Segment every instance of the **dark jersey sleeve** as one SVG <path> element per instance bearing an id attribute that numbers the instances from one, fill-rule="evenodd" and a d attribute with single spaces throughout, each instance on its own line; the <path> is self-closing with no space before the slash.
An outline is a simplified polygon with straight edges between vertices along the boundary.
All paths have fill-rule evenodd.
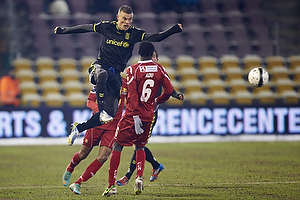
<path id="1" fill-rule="evenodd" d="M 82 24 L 84 25 L 79 25 L 71 27 L 61 28 L 62 27 L 57 27 L 56 34 L 67 34 L 80 33 L 93 32 L 93 28 L 92 30 L 93 24 Z"/>
<path id="2" fill-rule="evenodd" d="M 103 29 L 102 26 L 103 28 L 102 24 L 105 23 L 110 23 L 107 21 L 100 21 L 102 22 L 95 23 L 93 26 L 93 28 L 94 32 L 103 33 Z"/>
<path id="3" fill-rule="evenodd" d="M 146 40 L 152 42 L 159 42 L 163 40 L 173 34 L 177 33 L 182 32 L 182 29 L 178 26 L 180 25 L 176 24 L 174 25 L 168 29 L 162 32 L 157 33 L 153 34 L 146 34 L 145 39 Z"/>

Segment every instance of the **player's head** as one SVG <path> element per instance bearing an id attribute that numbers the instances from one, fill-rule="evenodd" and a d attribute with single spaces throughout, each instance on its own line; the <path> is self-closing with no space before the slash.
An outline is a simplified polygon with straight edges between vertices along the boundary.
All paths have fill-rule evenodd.
<path id="1" fill-rule="evenodd" d="M 158 54 L 156 50 L 157 49 L 154 49 L 152 57 L 152 61 L 154 62 L 158 62 Z"/>
<path id="2" fill-rule="evenodd" d="M 118 24 L 118 28 L 121 30 L 128 30 L 132 23 L 133 17 L 133 11 L 131 7 L 127 5 L 123 5 L 119 8 L 117 16 Z"/>
<path id="3" fill-rule="evenodd" d="M 140 54 L 141 60 L 151 60 L 152 58 L 153 53 L 155 49 L 154 50 L 154 45 L 150 42 L 144 42 L 140 43 L 140 45 L 138 51 L 139 56 Z"/>

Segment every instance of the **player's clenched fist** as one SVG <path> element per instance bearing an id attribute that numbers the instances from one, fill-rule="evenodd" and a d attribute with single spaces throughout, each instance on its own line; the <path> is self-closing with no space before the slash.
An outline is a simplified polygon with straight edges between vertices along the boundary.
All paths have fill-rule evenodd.
<path id="1" fill-rule="evenodd" d="M 62 34 L 62 32 L 66 29 L 64 28 L 62 29 L 61 27 L 57 26 L 56 28 L 55 26 L 54 33 L 57 34 Z"/>

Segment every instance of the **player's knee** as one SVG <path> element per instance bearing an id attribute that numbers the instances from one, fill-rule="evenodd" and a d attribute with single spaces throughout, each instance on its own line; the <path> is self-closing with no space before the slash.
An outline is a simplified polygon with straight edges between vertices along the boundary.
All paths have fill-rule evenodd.
<path id="1" fill-rule="evenodd" d="M 108 155 L 99 155 L 97 158 L 97 160 L 103 164 L 105 161 L 106 163 L 107 158 L 108 160 Z"/>
<path id="2" fill-rule="evenodd" d="M 85 151 L 80 151 L 78 155 L 80 159 L 80 160 L 84 160 L 89 154 L 89 152 Z"/>
<path id="3" fill-rule="evenodd" d="M 106 70 L 102 69 L 103 68 L 96 67 L 95 72 L 96 81 L 99 82 L 106 82 L 107 78 L 108 78 L 108 74 Z"/>
<path id="4" fill-rule="evenodd" d="M 142 147 L 136 146 L 136 150 L 144 150 L 144 147 Z"/>
<path id="5" fill-rule="evenodd" d="M 113 150 L 116 151 L 117 151 L 121 152 L 123 148 L 123 146 L 116 142 L 114 142 L 113 146 Z"/>

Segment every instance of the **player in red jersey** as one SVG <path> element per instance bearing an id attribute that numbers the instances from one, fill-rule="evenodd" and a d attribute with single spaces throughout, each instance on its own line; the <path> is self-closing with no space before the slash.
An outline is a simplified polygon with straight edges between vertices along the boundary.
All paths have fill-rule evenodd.
<path id="1" fill-rule="evenodd" d="M 182 25 L 178 23 L 166 30 L 155 34 L 149 34 L 142 30 L 133 26 L 132 27 L 133 15 L 132 7 L 124 5 L 119 8 L 117 16 L 117 21 L 107 22 L 109 21 L 103 21 L 93 24 L 85 24 L 72 27 L 63 28 L 58 26 L 53 30 L 57 34 L 68 34 L 94 32 L 102 34 L 104 38 L 99 49 L 99 54 L 97 59 L 91 66 L 89 70 L 91 83 L 96 85 L 97 102 L 99 111 L 90 118 L 87 122 L 81 123 L 74 123 L 68 140 L 70 146 L 72 145 L 78 135 L 79 136 L 82 131 L 104 124 L 112 120 L 115 115 L 119 98 L 120 98 L 119 93 L 121 85 L 121 78 L 120 74 L 125 68 L 127 63 L 131 56 L 135 44 L 145 40 L 153 42 L 158 42 L 163 40 L 171 35 L 182 31 Z"/>
<path id="2" fill-rule="evenodd" d="M 152 174 L 150 178 L 150 182 L 152 182 L 157 179 L 157 178 L 160 173 L 164 168 L 163 164 L 159 163 L 155 158 L 152 153 L 150 149 L 145 146 L 144 149 L 146 156 L 146 161 L 150 163 L 152 165 L 153 171 L 152 169 Z M 117 186 L 122 186 L 127 185 L 136 168 L 136 150 L 134 146 L 134 152 L 131 159 L 129 167 L 127 172 L 123 177 L 116 181 Z M 185 100 L 184 99 L 184 95 L 180 92 L 179 93 L 174 89 L 172 94 L 171 96 L 181 101 Z M 158 111 L 157 109 L 154 113 L 154 115 L 152 123 L 152 127 L 149 134 L 149 138 L 151 136 L 153 129 L 157 121 Z M 157 62 L 158 62 L 158 54 L 156 50 L 154 50 L 152 57 L 152 61 Z M 161 93 L 161 91 L 159 91 L 159 96 Z"/>
<path id="3" fill-rule="evenodd" d="M 139 47 L 139 54 L 141 58 L 141 61 L 127 68 L 126 73 L 128 90 L 128 94 L 125 111 L 118 125 L 116 132 L 115 140 L 110 161 L 109 176 L 109 181 L 108 188 L 104 191 L 103 196 L 109 196 L 117 193 L 115 185 L 117 171 L 120 161 L 121 152 L 124 146 L 129 146 L 136 145 L 136 158 L 137 174 L 135 188 L 135 194 L 141 194 L 143 189 L 143 176 L 145 161 L 145 157 L 144 146 L 146 145 L 150 131 L 155 109 L 158 105 L 167 101 L 173 92 L 173 87 L 169 78 L 163 66 L 151 60 L 153 54 L 154 48 L 153 44 L 149 42 L 142 42 Z M 164 89 L 162 94 L 158 98 L 156 95 L 161 85 Z"/>
<path id="4" fill-rule="evenodd" d="M 111 152 L 112 147 L 113 139 L 117 125 L 121 117 L 124 106 L 127 93 L 127 85 L 126 80 L 124 77 L 122 80 L 122 85 L 120 95 L 121 97 L 119 103 L 118 109 L 114 120 L 108 123 L 101 126 L 95 127 L 91 129 L 88 129 L 83 139 L 82 147 L 80 151 L 75 153 L 70 163 L 67 168 L 62 177 L 62 182 L 64 186 L 69 186 L 70 179 L 75 167 L 83 160 L 88 156 L 92 149 L 100 143 L 100 147 L 98 155 L 96 159 L 89 165 L 85 171 L 75 183 L 71 184 L 69 188 L 76 194 L 81 194 L 80 189 L 81 183 L 86 181 L 96 174 L 96 173 L 106 161 Z M 92 109 L 94 113 L 98 112 L 98 108 L 96 102 L 96 97 L 95 86 L 90 92 L 87 102 L 87 106 Z"/>

